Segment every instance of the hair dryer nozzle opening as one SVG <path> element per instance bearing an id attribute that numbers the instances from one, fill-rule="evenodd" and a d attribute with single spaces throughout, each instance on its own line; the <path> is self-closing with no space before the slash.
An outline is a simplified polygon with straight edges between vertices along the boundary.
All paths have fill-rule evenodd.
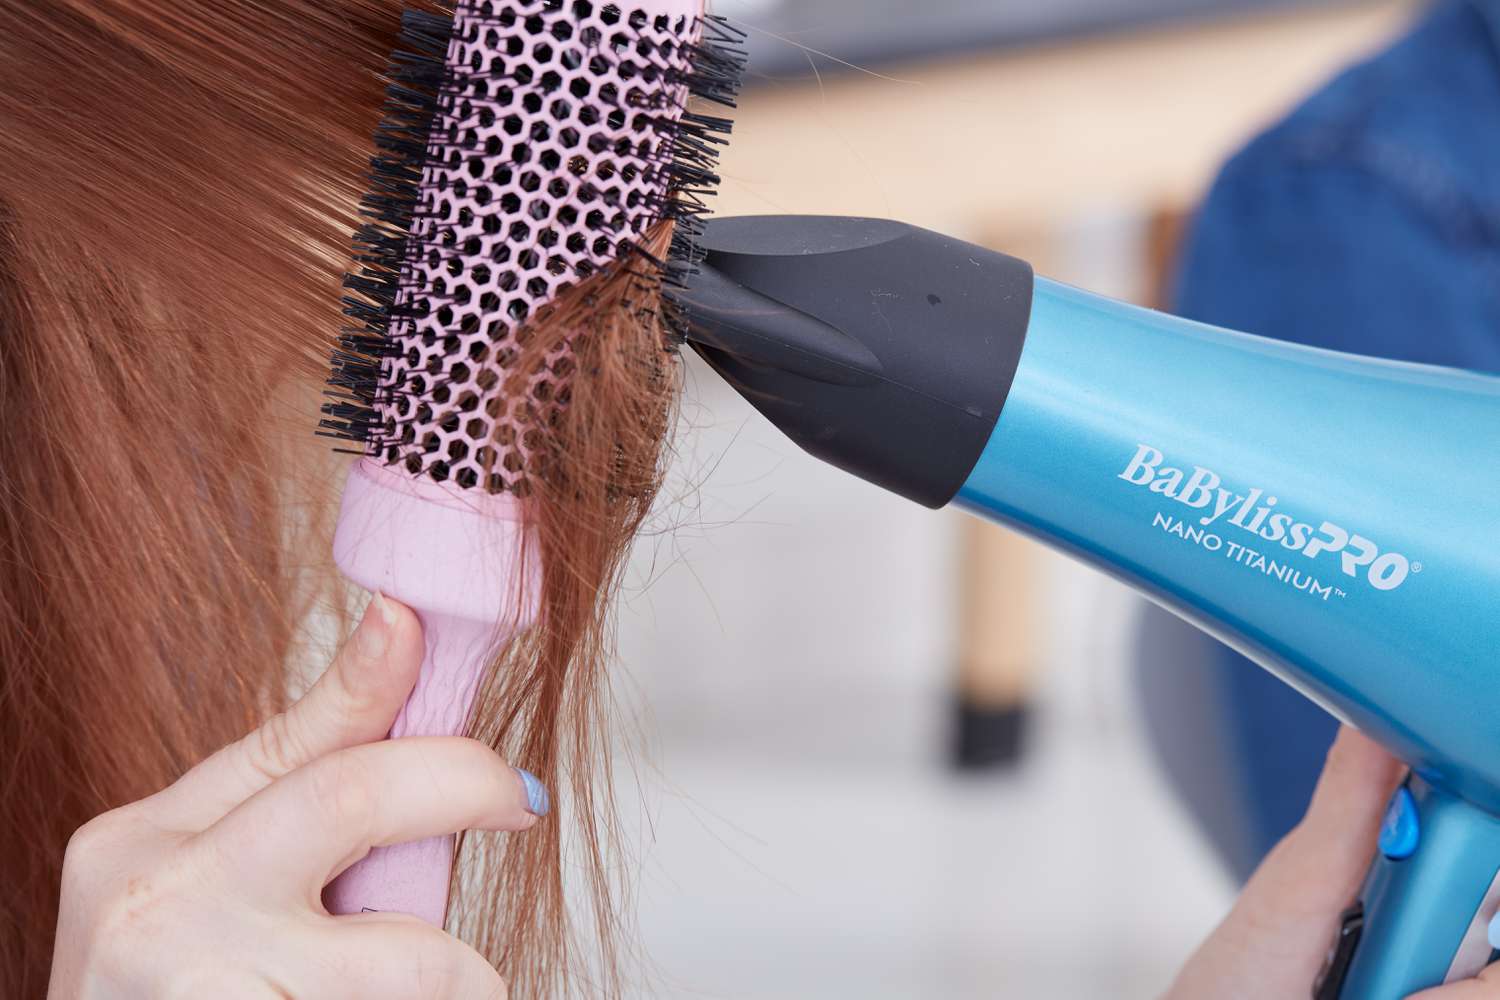
<path id="1" fill-rule="evenodd" d="M 745 398 L 807 452 L 878 485 L 934 509 L 946 504 L 966 480 L 995 426 L 1020 357 L 1030 313 L 1033 276 L 1027 263 L 911 226 L 886 220 L 809 216 L 770 216 L 711 219 L 703 235 L 704 264 L 670 293 L 681 314 L 686 340 Z"/>

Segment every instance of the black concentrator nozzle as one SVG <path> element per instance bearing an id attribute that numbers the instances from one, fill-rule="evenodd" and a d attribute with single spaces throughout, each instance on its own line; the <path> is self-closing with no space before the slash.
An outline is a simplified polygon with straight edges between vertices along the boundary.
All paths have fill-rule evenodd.
<path id="1" fill-rule="evenodd" d="M 862 478 L 931 508 L 944 506 L 968 478 L 995 426 L 1019 361 L 1031 308 L 1032 270 L 1025 262 L 898 222 L 871 219 L 809 216 L 769 216 L 710 219 L 700 242 L 704 262 L 669 293 L 681 317 L 686 339 L 719 374 L 804 450 Z"/>

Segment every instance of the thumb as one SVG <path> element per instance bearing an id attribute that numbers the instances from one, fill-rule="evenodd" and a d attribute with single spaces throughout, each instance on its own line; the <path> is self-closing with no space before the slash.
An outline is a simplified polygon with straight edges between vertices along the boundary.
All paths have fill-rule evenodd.
<path id="1" fill-rule="evenodd" d="M 1378 745 L 1353 728 L 1342 727 L 1332 747 L 1307 811 L 1300 824 L 1273 850 L 1246 886 L 1240 905 L 1249 909 L 1258 924 L 1261 920 L 1327 922 L 1330 934 L 1338 913 L 1355 898 L 1376 847 L 1380 825 L 1391 794 L 1404 777 L 1405 767 Z"/>
<path id="2" fill-rule="evenodd" d="M 201 829 L 276 779 L 328 753 L 384 738 L 415 683 L 424 655 L 421 625 L 413 611 L 378 593 L 371 600 L 358 627 L 311 689 L 286 711 L 267 720 L 262 726 L 202 762 L 158 796 L 161 805 L 185 828 Z"/>

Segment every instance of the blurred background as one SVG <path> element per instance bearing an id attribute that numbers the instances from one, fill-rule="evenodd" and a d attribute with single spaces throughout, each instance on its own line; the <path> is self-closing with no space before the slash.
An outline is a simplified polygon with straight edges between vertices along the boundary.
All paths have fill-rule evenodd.
<path id="1" fill-rule="evenodd" d="M 951 512 L 927 512 L 807 458 L 692 359 L 668 498 L 634 556 L 621 623 L 620 695 L 643 745 L 621 777 L 640 866 L 641 931 L 656 974 L 643 997 L 800 998 L 1150 997 L 1161 993 L 1184 958 L 1226 910 L 1236 886 L 1178 802 L 1149 750 L 1133 669 L 1140 605 L 1119 586 L 1002 532 Z M 1415 4 L 1164 0 L 721 0 L 716 8 L 750 30 L 751 70 L 715 209 L 721 214 L 799 212 L 891 216 L 1028 258 L 1042 274 L 1148 305 L 1164 304 L 1184 227 L 1224 159 L 1348 63 L 1375 50 L 1412 20 Z"/>

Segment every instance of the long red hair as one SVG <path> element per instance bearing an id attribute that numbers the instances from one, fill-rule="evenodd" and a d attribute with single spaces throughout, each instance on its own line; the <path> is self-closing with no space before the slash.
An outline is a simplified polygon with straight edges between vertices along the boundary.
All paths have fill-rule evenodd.
<path id="1" fill-rule="evenodd" d="M 378 77 L 400 26 L 396 0 L 0 0 L 0 558 L 0 996 L 41 997 L 46 990 L 63 850 L 72 831 L 92 816 L 155 791 L 283 705 L 309 613 L 339 597 L 327 560 L 297 554 L 324 551 L 338 477 L 332 458 L 307 457 L 328 344 L 339 325 L 339 288 L 383 89 Z M 591 995 L 616 992 L 617 891 L 606 863 L 610 838 L 608 782 L 598 769 L 605 716 L 602 673 L 609 651 L 608 605 L 626 548 L 655 492 L 675 388 L 673 363 L 637 280 L 622 273 L 601 276 L 536 324 L 536 358 L 568 335 L 580 357 L 570 406 L 553 432 L 551 474 L 530 507 L 545 575 L 540 622 L 506 650 L 483 697 L 473 732 L 560 789 L 577 828 L 596 958 L 579 962 L 561 882 L 563 832 L 552 822 L 513 840 L 471 838 L 450 924 L 497 962 L 518 993 L 541 997 L 570 985 L 570 970 L 588 965 Z"/>

